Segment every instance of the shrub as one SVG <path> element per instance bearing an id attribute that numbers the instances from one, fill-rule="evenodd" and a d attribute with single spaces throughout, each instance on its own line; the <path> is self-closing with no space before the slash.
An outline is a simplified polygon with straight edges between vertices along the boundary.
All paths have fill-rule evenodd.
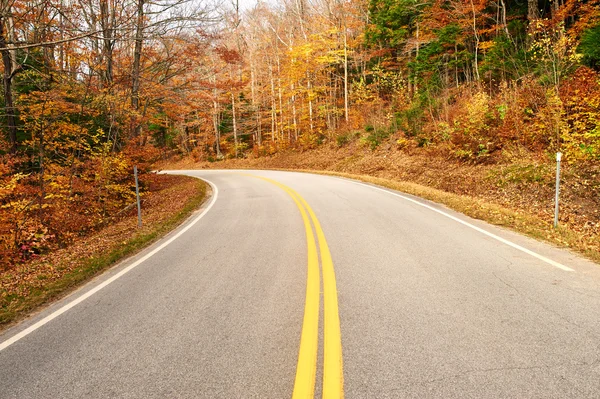
<path id="1" fill-rule="evenodd" d="M 351 140 L 351 134 L 347 133 L 348 134 L 341 134 L 336 137 L 336 142 L 338 147 L 342 147 L 349 143 Z"/>
<path id="2" fill-rule="evenodd" d="M 391 133 L 386 129 L 382 129 L 378 128 L 373 131 L 368 135 L 362 139 L 365 144 L 368 145 L 371 150 L 375 150 L 381 143 L 381 142 L 389 137 Z"/>
<path id="3" fill-rule="evenodd" d="M 561 138 L 563 143 L 563 149 L 567 156 L 567 161 L 595 161 L 600 160 L 600 76 L 594 71 L 588 68 L 582 67 L 562 86 L 560 93 L 564 107 L 564 116 L 563 120 L 566 125 L 562 132 Z"/>
<path id="4" fill-rule="evenodd" d="M 481 91 L 474 95 L 463 98 L 462 103 L 467 102 L 464 111 L 456 117 L 452 127 L 448 126 L 445 130 L 446 134 L 451 134 L 451 140 L 455 147 L 454 155 L 461 160 L 473 160 L 479 162 L 488 157 L 496 148 L 495 142 L 491 128 L 491 124 L 495 116 L 491 109 L 490 103 L 491 99 L 485 92 Z"/>

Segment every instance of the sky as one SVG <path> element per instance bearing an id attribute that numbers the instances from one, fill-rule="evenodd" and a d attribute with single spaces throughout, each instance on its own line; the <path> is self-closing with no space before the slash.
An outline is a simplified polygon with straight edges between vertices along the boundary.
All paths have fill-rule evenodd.
<path id="1" fill-rule="evenodd" d="M 253 7 L 256 3 L 258 1 L 254 0 L 239 0 L 240 8 L 245 9 L 249 9 Z"/>
<path id="2" fill-rule="evenodd" d="M 258 0 L 239 0 L 240 8 L 245 10 L 246 9 L 250 9 L 256 5 L 257 1 Z M 276 1 L 274 0 L 263 0 L 264 2 L 269 3 L 276 3 Z M 230 1 L 232 0 L 228 0 Z"/>

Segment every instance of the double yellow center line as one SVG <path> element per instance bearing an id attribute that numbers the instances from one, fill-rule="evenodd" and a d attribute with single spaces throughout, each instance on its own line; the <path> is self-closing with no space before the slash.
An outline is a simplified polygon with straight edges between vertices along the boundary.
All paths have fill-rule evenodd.
<path id="1" fill-rule="evenodd" d="M 305 227 L 308 251 L 308 263 L 305 308 L 293 394 L 293 399 L 314 398 L 317 364 L 319 311 L 320 299 L 320 285 L 319 258 L 317 248 L 317 240 L 320 251 L 323 281 L 324 328 L 323 351 L 324 356 L 322 399 L 334 399 L 343 398 L 343 367 L 341 337 L 336 284 L 333 263 L 325 235 L 313 210 L 303 198 L 293 189 L 269 178 L 250 175 L 280 187 L 291 197 L 296 204 L 301 214 Z M 316 241 L 312 226 L 316 233 Z"/>

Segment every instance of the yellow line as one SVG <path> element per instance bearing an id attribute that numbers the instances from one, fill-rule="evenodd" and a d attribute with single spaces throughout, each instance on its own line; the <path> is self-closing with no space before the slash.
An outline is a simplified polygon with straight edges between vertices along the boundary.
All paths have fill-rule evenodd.
<path id="1" fill-rule="evenodd" d="M 309 213 L 316 230 L 321 256 L 323 280 L 324 310 L 324 363 L 322 399 L 340 399 L 344 397 L 343 382 L 343 363 L 341 337 L 336 282 L 333 263 L 330 252 L 324 233 L 318 220 L 312 209 L 304 199 L 294 191 Z"/>
<path id="2" fill-rule="evenodd" d="M 314 236 L 304 208 L 308 211 L 316 232 L 320 248 L 323 278 L 324 310 L 324 357 L 323 386 L 322 399 L 340 399 L 344 397 L 343 382 L 343 362 L 336 282 L 332 258 L 323 230 L 313 210 L 303 198 L 294 190 L 276 181 L 265 177 L 249 175 L 269 182 L 281 188 L 289 194 L 295 202 L 301 212 L 305 227 L 308 245 L 309 259 L 309 268 L 307 280 L 307 292 L 304 318 L 296 376 L 293 395 L 293 399 L 314 397 L 314 384 L 316 376 L 316 361 L 318 341 L 319 282 L 318 259 L 315 272 L 312 257 L 316 255 Z M 313 284 L 316 284 L 316 301 L 314 297 Z M 314 249 L 315 253 L 310 252 Z"/>
<path id="3" fill-rule="evenodd" d="M 307 284 L 304 314 L 296 372 L 292 399 L 308 399 L 314 397 L 314 391 L 316 375 L 318 343 L 318 333 L 320 288 L 319 265 L 316 243 L 308 215 L 304 208 L 292 189 L 280 183 L 270 179 L 259 176 L 247 175 L 267 181 L 283 189 L 295 202 L 301 214 L 304 223 L 306 235 L 308 251 Z"/>

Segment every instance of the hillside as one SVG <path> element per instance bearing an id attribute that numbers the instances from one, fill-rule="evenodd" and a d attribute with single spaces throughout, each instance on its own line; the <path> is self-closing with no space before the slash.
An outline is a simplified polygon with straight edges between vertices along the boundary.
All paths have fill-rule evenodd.
<path id="1" fill-rule="evenodd" d="M 134 199 L 133 166 L 146 174 L 156 163 L 188 158 L 209 165 L 256 165 L 334 170 L 388 177 L 485 200 L 515 210 L 525 211 L 547 223 L 553 208 L 553 160 L 557 152 L 564 154 L 563 203 L 560 224 L 591 237 L 597 235 L 600 150 L 600 10 L 598 0 L 542 2 L 437 0 L 423 1 L 359 0 L 262 2 L 243 10 L 236 1 L 219 5 L 197 0 L 131 1 L 30 2 L 18 0 L 0 3 L 0 49 L 3 78 L 0 153 L 0 266 L 8 270 L 26 260 L 70 245 L 108 225 Z"/>

